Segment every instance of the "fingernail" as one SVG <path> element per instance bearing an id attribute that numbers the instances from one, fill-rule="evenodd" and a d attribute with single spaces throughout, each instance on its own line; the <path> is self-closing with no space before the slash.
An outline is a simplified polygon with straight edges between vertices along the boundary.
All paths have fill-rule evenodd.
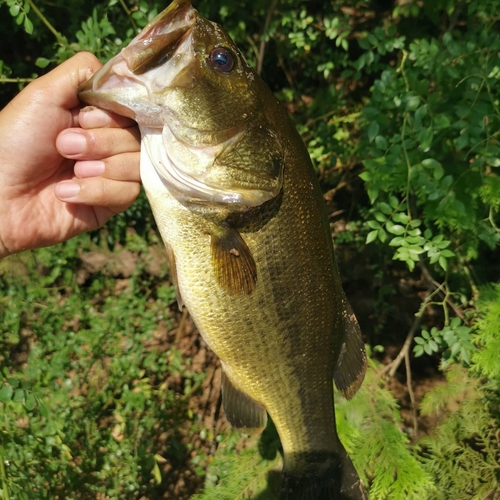
<path id="1" fill-rule="evenodd" d="M 85 107 L 80 112 L 79 121 L 80 125 L 84 128 L 97 128 L 106 127 L 112 121 L 108 114 L 101 110 L 97 108 L 93 107 Z"/>
<path id="2" fill-rule="evenodd" d="M 103 174 L 105 170 L 105 166 L 104 162 L 100 161 L 81 161 L 76 163 L 74 169 L 75 175 L 79 178 L 95 177 Z"/>
<path id="3" fill-rule="evenodd" d="M 76 155 L 84 153 L 87 145 L 86 138 L 81 134 L 73 132 L 66 133 L 62 133 L 58 138 L 58 148 L 61 153 L 65 155 Z"/>
<path id="4" fill-rule="evenodd" d="M 73 181 L 62 181 L 57 184 L 55 188 L 55 192 L 56 196 L 60 199 L 69 199 L 73 198 L 79 194 L 80 190 L 80 185 Z"/>

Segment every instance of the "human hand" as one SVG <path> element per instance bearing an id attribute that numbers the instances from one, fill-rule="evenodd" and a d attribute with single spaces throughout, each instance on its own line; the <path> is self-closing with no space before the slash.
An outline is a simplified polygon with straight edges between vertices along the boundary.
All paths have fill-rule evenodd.
<path id="1" fill-rule="evenodd" d="M 102 64 L 90 53 L 79 53 L 50 72 L 31 83 L 0 112 L 0 258 L 27 249 L 56 244 L 83 232 L 99 228 L 112 216 L 124 210 L 135 200 L 140 190 L 139 161 L 139 131 L 132 120 L 92 108 L 81 108 L 77 95 L 77 87 L 89 78 Z"/>

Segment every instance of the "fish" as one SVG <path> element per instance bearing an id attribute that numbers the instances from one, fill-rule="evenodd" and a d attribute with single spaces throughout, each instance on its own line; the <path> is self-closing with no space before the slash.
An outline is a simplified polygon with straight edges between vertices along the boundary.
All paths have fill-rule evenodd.
<path id="1" fill-rule="evenodd" d="M 135 119 L 141 131 L 140 176 L 165 246 L 180 307 L 186 307 L 206 343 L 220 358 L 222 369 L 222 398 L 225 415 L 232 426 L 253 433 L 264 429 L 269 415 L 280 437 L 284 462 L 279 500 L 360 500 L 365 498 L 361 480 L 336 431 L 333 382 L 346 398 L 351 398 L 360 387 L 366 370 L 366 356 L 360 328 L 344 293 L 335 259 L 333 242 L 323 197 L 309 154 L 290 117 L 220 25 L 203 18 L 188 0 L 174 0 L 125 47 L 79 88 L 80 101 Z"/>

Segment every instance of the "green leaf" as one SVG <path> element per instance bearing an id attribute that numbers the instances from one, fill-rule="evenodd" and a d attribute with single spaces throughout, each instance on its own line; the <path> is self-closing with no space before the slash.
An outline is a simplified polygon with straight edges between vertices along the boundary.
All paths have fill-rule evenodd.
<path id="1" fill-rule="evenodd" d="M 430 340 L 429 341 L 429 345 L 432 351 L 434 352 L 438 352 L 439 348 L 436 342 L 432 339 Z"/>
<path id="2" fill-rule="evenodd" d="M 397 224 L 393 224 L 389 222 L 386 225 L 387 231 L 391 233 L 396 235 L 400 235 L 404 234 L 406 228 L 401 225 Z"/>
<path id="3" fill-rule="evenodd" d="M 389 201 L 390 206 L 394 209 L 398 208 L 399 204 L 399 202 L 398 198 L 394 196 L 390 196 Z"/>
<path id="4" fill-rule="evenodd" d="M 162 481 L 162 477 L 160 469 L 158 463 L 155 461 L 152 472 L 156 483 L 160 485 Z"/>
<path id="5" fill-rule="evenodd" d="M 38 406 L 40 413 L 44 418 L 48 419 L 50 418 L 50 414 L 49 410 L 42 400 L 38 398 L 36 398 L 37 400 Z"/>
<path id="6" fill-rule="evenodd" d="M 404 240 L 404 238 L 400 237 L 396 237 L 390 240 L 392 241 L 389 242 L 389 246 L 400 246 L 403 244 Z"/>
<path id="7" fill-rule="evenodd" d="M 378 230 L 373 230 L 368 233 L 366 240 L 366 244 L 368 244 L 376 240 L 378 232 Z"/>
<path id="8" fill-rule="evenodd" d="M 370 186 L 367 191 L 371 203 L 372 203 L 373 205 L 377 198 L 379 193 L 379 189 L 372 186 Z"/>
<path id="9" fill-rule="evenodd" d="M 50 60 L 42 57 L 37 58 L 37 59 L 35 63 L 37 67 L 43 68 L 47 67 L 51 62 Z"/>
<path id="10" fill-rule="evenodd" d="M 15 389 L 19 387 L 20 383 L 19 379 L 11 377 L 10 376 L 7 380 L 8 384 L 9 384 Z"/>
<path id="11" fill-rule="evenodd" d="M 447 115 L 443 113 L 440 113 L 432 117 L 434 127 L 439 130 L 445 129 L 449 128 L 451 124 L 450 120 Z"/>
<path id="12" fill-rule="evenodd" d="M 489 157 L 491 158 L 486 158 L 486 163 L 491 166 L 494 167 L 500 167 L 500 158 L 496 157 L 496 158 Z"/>
<path id="13" fill-rule="evenodd" d="M 460 352 L 463 359 L 466 364 L 470 364 L 470 356 L 468 351 L 464 348 L 462 348 Z"/>
<path id="14" fill-rule="evenodd" d="M 382 212 L 387 215 L 389 215 L 391 214 L 393 210 L 392 209 L 388 204 L 384 202 L 381 202 L 377 204 L 377 208 Z"/>
<path id="15" fill-rule="evenodd" d="M 461 346 L 460 342 L 457 342 L 451 346 L 450 351 L 452 357 L 455 357 L 459 352 L 461 348 Z"/>
<path id="16" fill-rule="evenodd" d="M 413 350 L 415 357 L 421 357 L 424 353 L 424 348 L 422 345 L 418 345 L 414 347 Z"/>
<path id="17" fill-rule="evenodd" d="M 415 119 L 421 121 L 423 117 L 427 114 L 428 108 L 426 104 L 424 104 L 417 109 L 415 113 Z"/>
<path id="18" fill-rule="evenodd" d="M 406 242 L 410 245 L 416 245 L 419 247 L 424 244 L 425 240 L 425 239 L 420 236 L 416 235 L 408 235 L 406 238 Z"/>
<path id="19" fill-rule="evenodd" d="M 422 128 L 420 132 L 418 134 L 417 139 L 419 143 L 419 149 L 425 152 L 429 151 L 431 145 L 433 140 L 433 131 L 432 127 L 427 127 L 429 128 Z"/>
<path id="20" fill-rule="evenodd" d="M 31 35 L 33 32 L 33 24 L 29 18 L 27 17 L 29 16 L 25 16 L 24 23 L 24 28 L 26 32 L 27 33 Z"/>
<path id="21" fill-rule="evenodd" d="M 440 252 L 440 255 L 446 258 L 450 258 L 455 256 L 455 253 L 449 250 L 445 249 Z"/>
<path id="22" fill-rule="evenodd" d="M 0 401 L 6 402 L 11 400 L 13 394 L 13 390 L 12 386 L 8 385 L 4 385 L 0 390 Z"/>
<path id="23" fill-rule="evenodd" d="M 377 135 L 378 135 L 380 126 L 379 126 L 378 122 L 374 121 L 372 121 L 368 127 L 367 132 L 369 141 L 372 142 Z"/>
<path id="24" fill-rule="evenodd" d="M 379 228 L 378 232 L 377 230 L 378 235 L 378 239 L 383 243 L 385 242 L 387 238 L 387 234 L 383 228 Z"/>
<path id="25" fill-rule="evenodd" d="M 443 334 L 443 338 L 448 345 L 449 346 L 450 346 L 457 342 L 457 338 L 452 330 L 448 330 Z"/>
<path id="26" fill-rule="evenodd" d="M 13 4 L 15 5 L 11 5 L 9 10 L 10 14 L 12 17 L 16 17 L 19 14 L 20 10 L 20 6 L 17 4 Z"/>
<path id="27" fill-rule="evenodd" d="M 434 159 L 433 158 L 429 158 L 422 160 L 422 162 L 421 162 L 424 167 L 430 169 L 434 169 L 442 166 L 441 165 L 441 164 Z"/>
<path id="28" fill-rule="evenodd" d="M 388 147 L 388 143 L 384 136 L 380 136 L 382 135 L 377 135 L 375 139 L 375 143 L 376 147 L 380 149 L 385 151 Z"/>
<path id="29" fill-rule="evenodd" d="M 25 398 L 25 393 L 23 389 L 18 389 L 16 390 L 15 391 L 12 400 L 12 401 L 16 403 L 23 402 Z"/>
<path id="30" fill-rule="evenodd" d="M 447 261 L 445 257 L 441 256 L 440 256 L 438 261 L 439 263 L 439 264 L 444 271 L 447 271 Z"/>
<path id="31" fill-rule="evenodd" d="M 26 396 L 26 398 L 24 404 L 27 410 L 30 411 L 34 409 L 36 405 L 36 401 L 34 396 L 30 393 L 29 392 Z"/>
<path id="32" fill-rule="evenodd" d="M 412 111 L 417 109 L 419 107 L 420 103 L 420 98 L 417 96 L 413 96 L 409 98 L 406 103 L 406 108 L 408 111 Z"/>
<path id="33" fill-rule="evenodd" d="M 395 213 L 392 217 L 395 222 L 407 225 L 409 221 L 409 218 L 407 214 L 403 212 L 397 212 L 399 213 Z"/>

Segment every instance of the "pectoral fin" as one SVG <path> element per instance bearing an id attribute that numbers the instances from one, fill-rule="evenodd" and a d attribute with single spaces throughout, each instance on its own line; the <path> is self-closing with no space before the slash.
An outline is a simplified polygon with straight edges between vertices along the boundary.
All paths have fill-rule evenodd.
<path id="1" fill-rule="evenodd" d="M 211 258 L 217 280 L 220 286 L 227 290 L 231 295 L 247 294 L 250 295 L 255 289 L 257 278 L 257 271 L 256 264 L 250 251 L 247 245 L 239 233 L 237 229 L 230 227 L 224 227 L 216 234 L 211 234 Z"/>
<path id="2" fill-rule="evenodd" d="M 344 335 L 340 353 L 334 371 L 334 378 L 336 386 L 347 399 L 351 399 L 362 384 L 366 370 L 367 362 L 365 348 L 358 322 L 345 296 L 343 302 L 344 306 L 343 311 Z"/>
<path id="3" fill-rule="evenodd" d="M 264 407 L 255 401 L 246 394 L 235 387 L 223 370 L 222 373 L 222 400 L 224 411 L 229 422 L 235 428 L 249 432 L 261 431 L 265 428 L 267 421 L 267 413 Z"/>

